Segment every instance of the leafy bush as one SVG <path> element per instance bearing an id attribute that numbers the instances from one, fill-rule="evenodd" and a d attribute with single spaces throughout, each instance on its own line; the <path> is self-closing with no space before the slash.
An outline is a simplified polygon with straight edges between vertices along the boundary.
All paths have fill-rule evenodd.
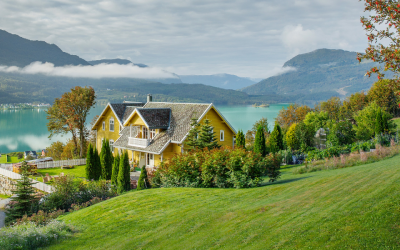
<path id="1" fill-rule="evenodd" d="M 51 212 L 46 212 L 42 210 L 40 210 L 36 213 L 35 213 L 28 217 L 29 216 L 25 215 L 20 219 L 16 219 L 18 220 L 12 225 L 19 225 L 28 223 L 32 223 L 31 222 L 38 226 L 43 226 L 47 224 L 51 221 L 53 220 L 64 213 L 66 211 L 62 210 L 59 210 Z"/>
<path id="2" fill-rule="evenodd" d="M 63 222 L 54 220 L 44 226 L 38 226 L 33 222 L 29 222 L 14 226 L 10 227 L 3 228 L 0 232 L 0 249 L 7 250 L 22 249 L 27 250 L 31 250 L 36 249 L 47 246 L 59 240 L 67 238 L 71 236 L 74 231 L 74 229 Z"/>
<path id="3" fill-rule="evenodd" d="M 277 154 L 271 154 L 264 158 L 259 154 L 239 148 L 233 149 L 223 148 L 217 149 L 191 152 L 184 154 L 179 154 L 173 157 L 170 161 L 162 163 L 153 175 L 151 179 L 152 186 L 159 187 L 204 187 L 208 188 L 212 187 L 227 188 L 233 187 L 238 188 L 253 187 L 259 184 L 262 176 L 268 176 L 272 182 L 281 176 L 279 170 L 282 156 Z"/>

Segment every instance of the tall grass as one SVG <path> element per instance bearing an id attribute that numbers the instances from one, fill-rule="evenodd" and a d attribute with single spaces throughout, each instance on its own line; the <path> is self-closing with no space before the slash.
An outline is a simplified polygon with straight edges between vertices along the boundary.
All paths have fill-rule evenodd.
<path id="1" fill-rule="evenodd" d="M 367 163 L 377 162 L 386 158 L 394 156 L 400 153 L 400 147 L 393 142 L 391 142 L 391 147 L 384 147 L 378 144 L 374 152 L 354 152 L 347 155 L 340 155 L 340 157 L 333 157 L 329 159 L 322 160 L 309 162 L 306 162 L 304 166 L 298 168 L 293 171 L 294 174 L 300 174 L 324 170 L 343 168 L 350 167 Z"/>

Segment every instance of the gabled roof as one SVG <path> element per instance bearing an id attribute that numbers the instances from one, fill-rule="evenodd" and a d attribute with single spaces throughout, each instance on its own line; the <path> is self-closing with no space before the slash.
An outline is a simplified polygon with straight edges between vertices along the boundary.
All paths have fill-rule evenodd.
<path id="1" fill-rule="evenodd" d="M 149 129 L 168 129 L 170 124 L 171 113 L 171 109 L 169 108 L 136 108 L 137 111 Z"/>
<path id="2" fill-rule="evenodd" d="M 98 122 L 100 121 L 102 117 L 105 113 L 108 107 L 110 107 L 110 108 L 117 118 L 120 124 L 124 124 L 124 117 L 128 117 L 132 113 L 135 108 L 140 107 L 144 107 L 145 103 L 136 102 L 132 102 L 130 103 L 108 103 L 93 126 L 92 129 L 97 126 Z"/>

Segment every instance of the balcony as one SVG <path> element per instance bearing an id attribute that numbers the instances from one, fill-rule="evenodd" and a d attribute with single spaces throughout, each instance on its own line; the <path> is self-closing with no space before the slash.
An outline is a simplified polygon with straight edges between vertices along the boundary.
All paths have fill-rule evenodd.
<path id="1" fill-rule="evenodd" d="M 133 146 L 138 147 L 145 148 L 149 145 L 151 140 L 149 139 L 138 138 L 132 137 L 127 138 L 129 139 L 128 144 L 129 146 Z"/>

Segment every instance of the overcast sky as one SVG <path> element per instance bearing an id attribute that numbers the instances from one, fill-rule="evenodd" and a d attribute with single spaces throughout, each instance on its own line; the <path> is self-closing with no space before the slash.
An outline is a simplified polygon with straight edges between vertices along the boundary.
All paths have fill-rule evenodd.
<path id="1" fill-rule="evenodd" d="M 228 73 L 246 77 L 263 78 L 270 76 L 280 71 L 283 63 L 299 53 L 309 52 L 321 48 L 341 49 L 360 52 L 367 47 L 367 39 L 360 23 L 360 16 L 365 15 L 363 3 L 356 0 L 214 0 L 128 0 L 124 1 L 76 0 L 43 1 L 37 0 L 0 0 L 0 28 L 31 40 L 41 40 L 58 45 L 63 51 L 80 56 L 86 60 L 121 58 L 129 59 L 135 63 L 141 63 L 162 68 L 178 74 L 207 74 Z"/>

